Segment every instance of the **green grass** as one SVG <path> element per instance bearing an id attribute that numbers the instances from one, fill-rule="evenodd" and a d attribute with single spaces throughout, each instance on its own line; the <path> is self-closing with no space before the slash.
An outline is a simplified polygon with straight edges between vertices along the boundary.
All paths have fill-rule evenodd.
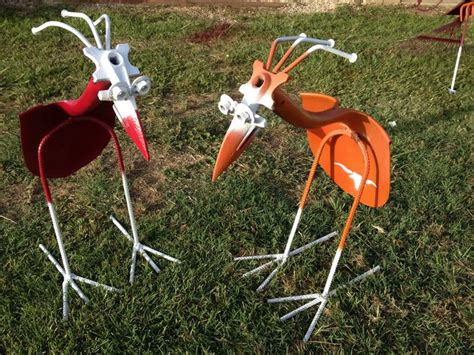
<path id="1" fill-rule="evenodd" d="M 36 104 L 78 97 L 94 67 L 82 54 L 80 41 L 64 31 L 51 29 L 33 37 L 31 27 L 60 17 L 60 8 L 0 11 L 0 121 L 1 125 L 0 166 L 0 265 L 0 352 L 32 352 L 241 352 L 274 353 L 305 351 L 472 353 L 469 330 L 472 319 L 472 252 L 472 148 L 474 64 L 473 31 L 469 33 L 459 75 L 457 95 L 447 94 L 456 53 L 456 47 L 422 48 L 415 52 L 402 48 L 403 40 L 447 22 L 446 16 L 425 16 L 399 8 L 343 8 L 329 14 L 286 14 L 271 10 L 186 9 L 118 6 L 75 8 L 95 17 L 105 11 L 112 17 L 113 43 L 128 42 L 131 46 L 130 61 L 153 79 L 153 90 L 138 102 L 152 153 L 151 163 L 144 162 L 122 129 L 118 129 L 130 178 L 140 232 L 144 242 L 185 261 L 176 266 L 159 259 L 163 272 L 156 276 L 141 258 L 134 287 L 127 285 L 131 246 L 107 219 L 111 212 L 126 222 L 125 204 L 111 146 L 94 163 L 67 179 L 51 182 L 73 272 L 123 289 L 118 295 L 83 286 L 92 303 L 86 307 L 76 295 L 71 297 L 70 321 L 61 322 L 60 276 L 37 246 L 44 242 L 57 257 L 58 252 L 39 181 L 28 172 L 22 162 L 19 138 L 18 113 Z M 250 77 L 252 61 L 265 58 L 271 42 L 277 35 L 302 33 L 323 38 L 335 38 L 338 48 L 359 53 L 359 61 L 353 65 L 327 54 L 318 54 L 296 70 L 287 91 L 319 91 L 338 97 L 342 105 L 367 112 L 385 126 L 392 138 L 392 192 L 388 204 L 378 210 L 360 206 L 335 281 L 335 286 L 379 263 L 383 272 L 333 297 L 309 344 L 300 341 L 316 310 L 308 311 L 293 320 L 282 323 L 277 318 L 296 306 L 266 305 L 265 298 L 321 291 L 337 241 L 333 241 L 292 260 L 263 294 L 253 292 L 262 278 L 239 279 L 250 263 L 234 264 L 231 256 L 282 251 L 312 159 L 303 131 L 290 126 L 270 112 L 263 112 L 270 125 L 242 157 L 214 185 L 210 180 L 213 163 L 229 121 L 215 107 L 222 92 L 238 98 L 237 88 Z M 342 227 L 351 201 L 325 177 L 320 176 L 316 193 L 310 196 L 295 246 Z M 209 45 L 190 44 L 186 38 L 224 18 L 234 21 L 229 35 Z M 391 129 L 387 122 L 396 120 L 397 126 Z M 85 25 L 75 22 L 86 33 Z"/>

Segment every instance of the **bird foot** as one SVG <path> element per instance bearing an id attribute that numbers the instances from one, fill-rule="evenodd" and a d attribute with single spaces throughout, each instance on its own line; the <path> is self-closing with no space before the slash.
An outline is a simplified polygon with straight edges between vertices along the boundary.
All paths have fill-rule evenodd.
<path id="1" fill-rule="evenodd" d="M 152 260 L 148 253 L 150 253 L 163 258 L 169 261 L 180 264 L 182 262 L 177 259 L 134 240 L 118 220 L 111 216 L 110 218 L 114 224 L 122 233 L 127 239 L 133 243 L 132 258 L 131 268 L 129 280 L 132 285 L 133 283 L 135 274 L 136 262 L 136 258 L 137 254 L 141 255 L 150 265 L 157 274 L 161 271 L 157 264 Z"/>
<path id="2" fill-rule="evenodd" d="M 311 247 L 321 243 L 337 235 L 337 232 L 332 232 L 332 233 L 311 242 L 302 246 L 291 251 L 286 255 L 284 253 L 278 254 L 259 255 L 251 256 L 243 256 L 234 258 L 235 261 L 269 259 L 273 259 L 243 274 L 242 277 L 247 277 L 256 273 L 258 273 L 266 269 L 274 264 L 278 264 L 257 288 L 256 291 L 261 292 L 269 283 L 281 268 L 287 261 L 288 257 L 296 256 Z"/>
<path id="3" fill-rule="evenodd" d="M 285 321 L 310 308 L 318 304 L 320 304 L 318 309 L 303 339 L 306 343 L 310 338 L 323 311 L 330 297 L 336 294 L 340 290 L 356 283 L 379 271 L 381 266 L 377 266 L 373 268 L 353 279 L 346 284 L 339 287 L 324 294 L 318 294 L 318 293 L 302 295 L 268 299 L 267 303 L 277 303 L 308 300 L 310 301 L 292 311 L 280 317 L 280 321 Z"/>
<path id="4" fill-rule="evenodd" d="M 76 282 L 76 281 L 85 283 L 95 287 L 100 287 L 108 291 L 119 292 L 120 290 L 116 288 L 103 284 L 97 282 L 77 275 L 72 273 L 59 264 L 59 263 L 46 248 L 44 245 L 40 244 L 39 247 L 46 255 L 56 268 L 63 276 L 62 290 L 63 292 L 63 320 L 67 320 L 69 311 L 68 298 L 68 288 L 71 287 L 87 305 L 89 302 L 88 298 L 79 287 Z"/>

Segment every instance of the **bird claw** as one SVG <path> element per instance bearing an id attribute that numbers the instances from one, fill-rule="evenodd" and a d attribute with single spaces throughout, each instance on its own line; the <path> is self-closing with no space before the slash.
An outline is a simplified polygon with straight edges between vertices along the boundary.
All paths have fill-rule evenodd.
<path id="1" fill-rule="evenodd" d="M 320 304 L 318 309 L 303 339 L 306 343 L 310 338 L 315 328 L 318 321 L 321 316 L 330 297 L 334 296 L 338 291 L 349 286 L 361 281 L 379 271 L 381 266 L 377 266 L 356 277 L 351 280 L 346 284 L 340 286 L 326 293 L 320 294 L 316 293 L 303 295 L 284 297 L 269 299 L 268 298 L 267 303 L 277 303 L 307 300 L 310 302 L 308 302 L 290 312 L 280 317 L 280 321 L 285 321 L 314 306 Z"/>
<path id="2" fill-rule="evenodd" d="M 181 261 L 157 250 L 147 246 L 134 239 L 126 230 L 120 222 L 114 217 L 110 215 L 110 218 L 115 226 L 119 229 L 126 238 L 133 243 L 131 268 L 129 280 L 131 284 L 133 283 L 135 274 L 136 264 L 136 259 L 137 253 L 143 257 L 156 273 L 158 273 L 161 271 L 157 264 L 153 260 L 147 253 L 150 253 L 163 258 L 169 261 L 180 264 Z"/>
<path id="3" fill-rule="evenodd" d="M 95 287 L 99 287 L 111 292 L 120 292 L 120 290 L 116 288 L 94 281 L 90 279 L 79 276 L 68 271 L 62 266 L 59 263 L 46 248 L 44 245 L 40 244 L 39 247 L 46 255 L 63 277 L 62 289 L 63 293 L 63 320 L 67 320 L 69 312 L 68 295 L 68 289 L 70 286 L 87 305 L 89 303 L 89 299 L 83 292 L 77 284 L 76 281 L 88 284 Z"/>
<path id="4" fill-rule="evenodd" d="M 243 256 L 234 258 L 234 261 L 253 260 L 273 259 L 243 274 L 242 277 L 247 277 L 254 274 L 258 273 L 266 269 L 275 263 L 279 263 L 278 264 L 257 288 L 256 291 L 261 292 L 267 286 L 277 273 L 287 261 L 289 257 L 295 256 L 310 248 L 327 240 L 337 235 L 336 231 L 329 234 L 304 245 L 291 251 L 285 257 L 285 253 L 275 254 L 258 255 L 250 256 Z"/>

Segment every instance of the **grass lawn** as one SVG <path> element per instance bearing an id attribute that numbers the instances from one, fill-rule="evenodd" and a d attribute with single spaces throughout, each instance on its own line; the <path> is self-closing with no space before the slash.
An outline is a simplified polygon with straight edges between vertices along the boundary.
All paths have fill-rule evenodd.
<path id="1" fill-rule="evenodd" d="M 73 273 L 121 288 L 121 294 L 110 294 L 84 285 L 82 289 L 92 301 L 87 306 L 71 291 L 69 322 L 61 321 L 61 276 L 37 246 L 41 242 L 60 258 L 39 180 L 25 169 L 20 150 L 18 113 L 38 103 L 47 103 L 79 96 L 93 70 L 92 62 L 83 56 L 80 40 L 60 29 L 49 29 L 33 37 L 30 29 L 48 20 L 60 20 L 60 7 L 25 10 L 2 9 L 0 16 L 0 129 L 0 265 L 0 352 L 39 352 L 239 352 L 274 353 L 305 351 L 410 352 L 472 352 L 469 331 L 472 320 L 472 227 L 474 32 L 471 26 L 461 63 L 456 96 L 448 93 L 457 47 L 438 46 L 407 50 L 402 41 L 447 22 L 449 18 L 398 8 L 341 8 L 333 13 L 283 13 L 273 9 L 172 8 L 119 6 L 113 7 L 69 7 L 96 17 L 106 11 L 112 18 L 112 44 L 127 42 L 131 45 L 130 61 L 153 79 L 152 93 L 140 99 L 139 104 L 153 159 L 147 164 L 121 128 L 117 129 L 124 151 L 142 241 L 184 261 L 180 266 L 158 259 L 163 271 L 158 275 L 140 258 L 134 286 L 127 284 L 132 245 L 109 223 L 110 212 L 127 222 L 126 209 L 111 144 L 99 159 L 71 177 L 50 182 Z M 342 105 L 369 113 L 383 125 L 392 137 L 392 193 L 387 205 L 379 209 L 360 207 L 334 282 L 335 286 L 380 263 L 381 273 L 333 296 L 309 344 L 301 341 L 316 309 L 283 323 L 277 319 L 297 305 L 266 305 L 266 298 L 322 291 L 337 241 L 328 242 L 292 260 L 263 294 L 253 292 L 264 275 L 243 279 L 239 278 L 252 264 L 232 262 L 232 256 L 282 252 L 312 160 L 304 130 L 293 128 L 269 111 L 261 111 L 270 124 L 243 156 L 214 184 L 210 178 L 214 160 L 230 120 L 217 110 L 218 97 L 225 92 L 237 100 L 239 85 L 249 79 L 254 59 L 266 59 L 271 41 L 277 36 L 303 33 L 320 38 L 335 38 L 337 48 L 360 54 L 355 65 L 327 53 L 317 54 L 296 69 L 286 91 L 296 94 L 300 91 L 322 92 L 338 97 Z M 294 246 L 300 245 L 342 227 L 352 200 L 320 173 L 317 191 L 310 197 Z M 190 44 L 189 37 L 225 20 L 233 24 L 226 36 L 208 44 Z M 69 20 L 88 34 L 83 22 Z"/>

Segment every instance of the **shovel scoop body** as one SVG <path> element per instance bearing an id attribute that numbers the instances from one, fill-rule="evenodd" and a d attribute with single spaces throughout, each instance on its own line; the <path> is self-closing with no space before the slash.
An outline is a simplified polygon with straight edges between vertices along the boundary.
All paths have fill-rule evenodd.
<path id="1" fill-rule="evenodd" d="M 53 178 L 67 177 L 83 167 L 99 156 L 110 140 L 110 134 L 101 127 L 90 122 L 76 119 L 82 117 L 90 117 L 98 119 L 113 128 L 115 123 L 115 114 L 111 102 L 102 102 L 97 99 L 97 92 L 108 87 L 110 83 L 94 83 L 90 81 L 84 93 L 78 100 L 66 101 L 44 105 L 38 105 L 20 114 L 20 131 L 23 156 L 26 166 L 34 175 L 39 176 L 38 148 L 45 137 L 48 137 L 48 142 L 43 148 L 42 161 L 46 178 Z M 72 124 L 61 125 L 70 120 Z M 55 128 L 62 125 L 60 129 Z"/>

